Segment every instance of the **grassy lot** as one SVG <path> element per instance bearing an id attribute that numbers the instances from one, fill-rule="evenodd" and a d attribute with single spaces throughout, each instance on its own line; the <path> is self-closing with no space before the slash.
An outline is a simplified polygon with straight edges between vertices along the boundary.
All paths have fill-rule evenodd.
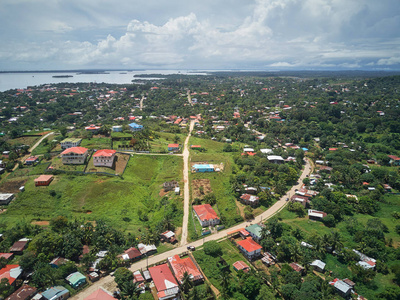
<path id="1" fill-rule="evenodd" d="M 201 145 L 202 148 L 206 149 L 206 153 L 221 153 L 225 144 L 220 142 L 214 141 L 210 139 L 206 139 L 195 137 L 190 137 L 189 144 L 189 148 L 191 144 L 192 145 Z M 191 150 L 191 151 L 196 153 L 198 151 L 194 150 Z"/>
<path id="2" fill-rule="evenodd" d="M 10 139 L 6 142 L 12 145 L 20 144 L 32 146 L 37 140 L 41 138 L 41 136 L 37 135 L 39 136 L 24 136 L 13 139 Z"/>
<path id="3" fill-rule="evenodd" d="M 48 139 L 48 143 L 45 145 L 46 144 L 42 141 L 32 152 L 32 155 L 39 155 L 44 154 L 50 151 L 54 151 L 58 147 L 61 151 L 61 147 L 59 143 L 56 143 L 52 149 L 51 146 L 51 141 L 54 140 L 58 140 L 58 141 L 62 140 L 62 136 L 61 135 L 57 135 L 57 136 L 52 135 L 47 138 Z"/>
<path id="4" fill-rule="evenodd" d="M 196 153 L 192 155 L 191 163 L 197 162 L 220 163 L 224 163 L 224 169 L 222 172 L 204 173 L 190 173 L 190 180 L 199 179 L 209 179 L 210 181 L 211 188 L 216 197 L 218 208 L 224 221 L 223 224 L 228 227 L 242 220 L 240 213 L 237 208 L 235 203 L 235 199 L 229 182 L 229 178 L 232 172 L 231 170 L 233 162 L 232 156 L 230 154 L 206 153 Z"/>
<path id="5" fill-rule="evenodd" d="M 130 132 L 131 133 L 119 132 L 112 132 L 111 135 L 112 138 L 132 138 L 132 133 Z"/>
<path id="6" fill-rule="evenodd" d="M 181 181 L 182 177 L 182 158 L 167 156 L 146 156 L 136 155 L 130 159 L 123 178 L 91 175 L 76 176 L 72 175 L 56 175 L 54 181 L 47 187 L 35 187 L 33 181 L 35 177 L 30 177 L 25 185 L 26 191 L 18 194 L 17 199 L 10 203 L 6 212 L 1 215 L 1 221 L 10 226 L 24 219 L 28 221 L 37 220 L 48 220 L 59 215 L 64 215 L 70 218 L 78 217 L 88 220 L 104 219 L 110 221 L 117 228 L 138 234 L 138 229 L 147 226 L 154 226 L 163 219 L 165 206 L 161 202 L 160 190 L 164 181 L 173 179 Z M 175 207 L 173 223 L 177 226 L 181 226 L 183 215 L 183 203 L 181 198 L 172 193 L 166 194 L 169 198 L 166 208 Z M 148 220 L 143 219 L 145 215 Z"/>
<path id="7" fill-rule="evenodd" d="M 80 145 L 82 147 L 84 147 L 90 149 L 110 149 L 111 147 L 111 139 L 109 138 L 103 137 L 99 137 L 101 138 L 97 138 L 83 139 Z"/>
<path id="8" fill-rule="evenodd" d="M 219 277 L 220 272 L 217 266 L 217 262 L 219 261 L 220 257 L 213 257 L 205 254 L 203 250 L 196 250 L 193 254 L 197 262 L 207 277 L 210 281 L 218 290 L 222 289 L 221 284 L 220 286 L 221 281 Z M 235 262 L 239 260 L 246 262 L 246 260 L 236 247 L 228 240 L 225 240 L 219 243 L 221 245 L 223 254 L 222 257 L 227 263 L 230 267 L 233 276 L 232 280 L 237 280 L 235 276 L 237 272 L 234 269 L 232 265 Z"/>
<path id="9" fill-rule="evenodd" d="M 179 136 L 179 141 L 177 141 L 178 144 L 183 145 L 186 137 L 186 135 L 181 134 L 177 134 L 162 132 L 157 132 L 158 138 L 153 139 L 150 143 L 151 149 L 150 151 L 155 152 L 163 152 L 163 151 L 167 152 L 168 148 L 168 144 L 173 143 L 175 143 L 175 136 Z"/>
<path id="10" fill-rule="evenodd" d="M 78 165 L 69 164 L 65 165 L 62 162 L 62 161 L 61 157 L 56 156 L 55 158 L 54 156 L 51 162 L 51 167 L 56 170 L 69 171 L 78 171 L 83 172 L 86 166 L 86 164 Z"/>

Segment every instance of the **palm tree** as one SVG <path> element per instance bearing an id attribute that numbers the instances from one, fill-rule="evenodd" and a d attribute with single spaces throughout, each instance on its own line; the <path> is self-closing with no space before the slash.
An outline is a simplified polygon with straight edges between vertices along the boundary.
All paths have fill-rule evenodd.
<path id="1" fill-rule="evenodd" d="M 137 297 L 141 290 L 138 286 L 138 282 L 128 281 L 121 286 L 121 298 L 124 299 L 130 300 L 137 299 Z"/>
<path id="2" fill-rule="evenodd" d="M 333 251 L 337 249 L 341 249 L 343 246 L 343 244 L 341 240 L 342 239 L 340 233 L 336 230 L 334 231 L 332 231 L 329 237 L 330 239 L 330 243 Z"/>
<path id="3" fill-rule="evenodd" d="M 181 285 L 183 290 L 186 295 L 190 289 L 191 288 L 193 287 L 193 283 L 190 275 L 186 270 L 183 274 L 181 281 Z"/>
<path id="4" fill-rule="evenodd" d="M 291 258 L 294 262 L 298 262 L 302 256 L 302 250 L 297 242 L 296 244 L 291 247 L 290 250 L 291 254 Z"/>

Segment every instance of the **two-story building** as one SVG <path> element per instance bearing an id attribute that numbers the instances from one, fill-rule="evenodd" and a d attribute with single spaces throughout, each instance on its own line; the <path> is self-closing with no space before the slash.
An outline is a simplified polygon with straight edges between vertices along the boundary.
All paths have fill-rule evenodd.
<path id="1" fill-rule="evenodd" d="M 63 164 L 84 164 L 89 152 L 87 148 L 81 147 L 73 147 L 65 150 L 61 153 L 62 161 Z"/>
<path id="2" fill-rule="evenodd" d="M 104 149 L 96 151 L 93 155 L 93 162 L 94 166 L 99 167 L 113 167 L 114 162 L 116 157 L 116 150 Z"/>
<path id="3" fill-rule="evenodd" d="M 240 251 L 250 260 L 257 258 L 257 257 L 261 256 L 261 252 L 262 246 L 255 242 L 251 237 L 247 237 L 246 239 L 238 241 L 237 244 Z"/>
<path id="4" fill-rule="evenodd" d="M 220 219 L 217 214 L 211 206 L 210 204 L 204 204 L 202 205 L 195 205 L 194 204 L 193 209 L 196 215 L 202 226 L 203 227 L 208 226 L 212 226 L 216 225 L 220 223 Z"/>
<path id="5" fill-rule="evenodd" d="M 74 147 L 78 147 L 80 144 L 82 140 L 81 138 L 67 138 L 60 142 L 62 150 Z"/>

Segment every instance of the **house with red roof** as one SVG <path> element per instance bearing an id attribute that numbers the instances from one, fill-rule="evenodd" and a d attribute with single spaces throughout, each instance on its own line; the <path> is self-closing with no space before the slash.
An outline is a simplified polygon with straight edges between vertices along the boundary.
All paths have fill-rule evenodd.
<path id="1" fill-rule="evenodd" d="M 212 226 L 216 225 L 220 223 L 220 219 L 210 204 L 204 204 L 202 205 L 194 205 L 193 207 L 194 213 L 195 211 L 196 216 L 203 227 L 208 226 Z"/>
<path id="2" fill-rule="evenodd" d="M 240 198 L 242 203 L 247 204 L 253 206 L 254 206 L 258 205 L 259 201 L 259 197 L 254 195 L 249 194 L 245 193 L 247 194 L 242 194 Z"/>
<path id="3" fill-rule="evenodd" d="M 240 250 L 247 258 L 251 260 L 261 256 L 261 252 L 262 246 L 255 242 L 251 237 L 247 237 L 246 239 L 238 241 L 237 243 L 238 247 Z"/>
<path id="4" fill-rule="evenodd" d="M 175 276 L 180 284 L 184 283 L 183 282 L 182 280 L 186 271 L 189 274 L 190 278 L 193 283 L 199 283 L 203 281 L 204 279 L 203 275 L 194 263 L 190 257 L 182 258 L 178 256 L 180 255 L 175 255 L 173 256 L 168 258 L 168 262 L 172 269 Z"/>
<path id="5" fill-rule="evenodd" d="M 22 268 L 18 265 L 6 265 L 4 268 L 0 269 L 0 282 L 4 279 L 8 279 L 8 281 L 10 285 L 14 285 L 14 283 L 19 277 L 22 273 Z"/>
<path id="6" fill-rule="evenodd" d="M 9 296 L 6 300 L 25 300 L 30 299 L 36 294 L 37 290 L 35 287 L 32 287 L 28 285 L 24 284 L 16 291 Z"/>
<path id="7" fill-rule="evenodd" d="M 249 266 L 244 262 L 242 261 L 236 261 L 233 265 L 234 269 L 237 271 L 241 270 L 246 273 L 250 271 L 250 270 Z"/>
<path id="8" fill-rule="evenodd" d="M 36 186 L 48 186 L 54 178 L 54 176 L 52 175 L 40 175 L 38 178 L 34 179 L 35 185 Z"/>
<path id="9" fill-rule="evenodd" d="M 172 151 L 176 152 L 174 151 L 179 151 L 179 144 L 168 144 L 168 151 Z"/>
<path id="10" fill-rule="evenodd" d="M 111 168 L 113 167 L 116 155 L 116 150 L 104 149 L 103 149 L 96 151 L 93 155 L 93 162 L 94 166 L 99 167 L 107 167 Z"/>
<path id="11" fill-rule="evenodd" d="M 160 300 L 169 299 L 173 299 L 177 297 L 179 293 L 179 287 L 172 273 L 167 264 L 162 264 L 157 266 L 151 267 L 149 269 L 150 274 L 153 281 L 157 290 L 157 295 Z"/>
<path id="12" fill-rule="evenodd" d="M 141 258 L 142 254 L 137 248 L 133 247 L 130 248 L 124 251 L 124 254 L 120 255 L 120 257 L 124 260 L 137 260 Z"/>
<path id="13" fill-rule="evenodd" d="M 389 163 L 392 165 L 399 166 L 400 166 L 400 158 L 394 155 L 388 155 L 388 156 L 390 159 Z"/>
<path id="14" fill-rule="evenodd" d="M 7 260 L 11 260 L 14 256 L 14 254 L 12 253 L 0 253 L 0 258 L 5 258 Z"/>
<path id="15" fill-rule="evenodd" d="M 100 288 L 98 289 L 85 298 L 83 299 L 86 300 L 115 300 L 115 298 L 105 290 L 102 288 Z"/>
<path id="16" fill-rule="evenodd" d="M 28 165 L 32 165 L 39 162 L 39 158 L 36 156 L 32 156 L 28 157 L 25 161 L 25 164 Z"/>
<path id="17" fill-rule="evenodd" d="M 64 164 L 84 164 L 89 153 L 87 148 L 81 147 L 71 147 L 61 152 L 62 162 Z"/>
<path id="18" fill-rule="evenodd" d="M 99 126 L 97 126 L 93 124 L 92 124 L 89 126 L 85 127 L 85 130 L 93 133 L 97 133 L 101 127 Z"/>

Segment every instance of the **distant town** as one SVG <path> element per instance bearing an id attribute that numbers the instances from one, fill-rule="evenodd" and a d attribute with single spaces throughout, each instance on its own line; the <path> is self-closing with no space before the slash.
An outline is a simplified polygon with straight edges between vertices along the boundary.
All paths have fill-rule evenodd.
<path id="1" fill-rule="evenodd" d="M 0 299 L 14 300 L 117 299 L 373 299 L 400 299 L 400 76 L 379 72 L 232 72 L 209 72 L 205 75 L 169 74 L 148 74 L 132 77 L 132 84 L 84 83 L 47 84 L 0 92 Z"/>

